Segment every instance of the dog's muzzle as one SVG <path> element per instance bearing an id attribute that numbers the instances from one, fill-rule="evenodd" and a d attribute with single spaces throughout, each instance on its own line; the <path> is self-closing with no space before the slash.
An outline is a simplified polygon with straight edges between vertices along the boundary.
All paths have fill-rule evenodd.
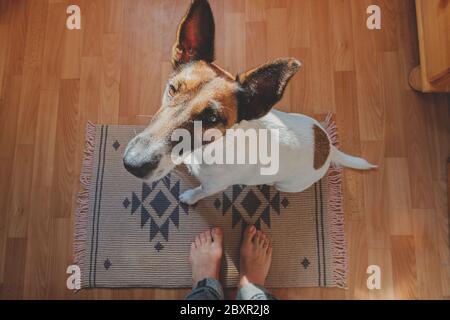
<path id="1" fill-rule="evenodd" d="M 159 155 L 151 157 L 151 159 L 146 161 L 137 161 L 125 155 L 123 159 L 123 163 L 126 170 L 130 173 L 137 177 L 142 179 L 148 176 L 157 168 L 162 156 Z"/>

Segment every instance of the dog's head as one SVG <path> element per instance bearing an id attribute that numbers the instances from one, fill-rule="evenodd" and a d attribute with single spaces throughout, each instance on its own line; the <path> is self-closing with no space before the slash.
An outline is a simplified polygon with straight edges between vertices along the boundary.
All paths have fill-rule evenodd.
<path id="1" fill-rule="evenodd" d="M 171 141 L 172 133 L 177 129 L 187 129 L 194 137 L 194 121 L 202 121 L 203 131 L 213 128 L 217 129 L 223 134 L 226 130 L 242 120 L 252 120 L 265 116 L 282 97 L 287 83 L 300 67 L 300 62 L 291 58 L 277 60 L 240 74 L 236 77 L 214 64 L 214 48 L 215 26 L 211 8 L 207 0 L 193 0 L 189 9 L 179 26 L 177 33 L 177 38 L 172 51 L 172 63 L 174 71 L 170 77 L 163 95 L 161 107 L 145 130 L 134 138 L 128 145 L 123 158 L 125 168 L 134 175 L 149 181 L 154 181 L 163 177 L 175 167 L 170 154 L 177 142 Z"/>

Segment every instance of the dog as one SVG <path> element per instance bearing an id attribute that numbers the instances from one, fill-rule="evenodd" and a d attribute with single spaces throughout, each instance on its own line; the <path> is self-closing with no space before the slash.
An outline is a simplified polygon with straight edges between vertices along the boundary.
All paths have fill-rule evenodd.
<path id="1" fill-rule="evenodd" d="M 172 60 L 173 72 L 167 84 L 162 100 L 162 105 L 147 128 L 130 141 L 124 154 L 123 161 L 126 170 L 137 177 L 152 182 L 161 179 L 176 167 L 171 154 L 178 141 L 172 141 L 172 135 L 178 129 L 186 130 L 195 138 L 194 121 L 201 121 L 203 134 L 211 128 L 223 136 L 198 146 L 203 150 L 211 148 L 222 139 L 227 140 L 226 132 L 230 129 L 259 129 L 277 130 L 280 160 L 279 169 L 275 175 L 261 175 L 261 163 L 251 164 L 208 164 L 192 161 L 195 153 L 195 147 L 181 154 L 190 171 L 202 184 L 198 187 L 187 191 L 180 195 L 181 202 L 191 205 L 204 198 L 224 190 L 230 186 L 238 184 L 249 185 L 272 185 L 281 192 L 300 192 L 308 188 L 324 176 L 332 163 L 349 168 L 368 170 L 376 167 L 363 159 L 344 154 L 331 144 L 330 138 L 319 122 L 305 115 L 285 113 L 272 108 L 282 97 L 288 82 L 300 68 L 301 64 L 297 59 L 289 58 L 275 60 L 240 74 L 235 77 L 214 63 L 214 49 L 215 27 L 212 10 L 207 0 L 193 0 L 177 31 L 177 38 L 172 50 Z M 249 153 L 249 149 L 239 151 Z"/>

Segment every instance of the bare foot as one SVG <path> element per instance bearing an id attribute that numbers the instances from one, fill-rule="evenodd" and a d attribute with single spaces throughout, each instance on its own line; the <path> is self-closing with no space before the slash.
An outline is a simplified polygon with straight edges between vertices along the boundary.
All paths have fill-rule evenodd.
<path id="1" fill-rule="evenodd" d="M 248 226 L 244 233 L 240 253 L 240 280 L 239 287 L 241 288 L 250 282 L 257 285 L 263 286 L 270 268 L 272 253 L 272 244 L 266 235 L 261 231 L 257 230 L 255 226 Z"/>
<path id="2" fill-rule="evenodd" d="M 222 254 L 223 234 L 222 230 L 219 228 L 213 228 L 198 235 L 195 240 L 191 244 L 190 257 L 189 259 L 192 267 L 193 287 L 196 287 L 198 282 L 206 278 L 212 278 L 218 280 L 220 271 Z"/>

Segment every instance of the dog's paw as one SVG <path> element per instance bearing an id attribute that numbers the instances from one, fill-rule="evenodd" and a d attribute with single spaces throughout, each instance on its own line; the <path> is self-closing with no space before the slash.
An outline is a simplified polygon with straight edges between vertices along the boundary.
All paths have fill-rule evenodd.
<path id="1" fill-rule="evenodd" d="M 197 194 L 196 190 L 195 189 L 191 189 L 182 193 L 179 197 L 180 202 L 190 205 L 194 205 L 198 200 L 196 196 Z"/>

